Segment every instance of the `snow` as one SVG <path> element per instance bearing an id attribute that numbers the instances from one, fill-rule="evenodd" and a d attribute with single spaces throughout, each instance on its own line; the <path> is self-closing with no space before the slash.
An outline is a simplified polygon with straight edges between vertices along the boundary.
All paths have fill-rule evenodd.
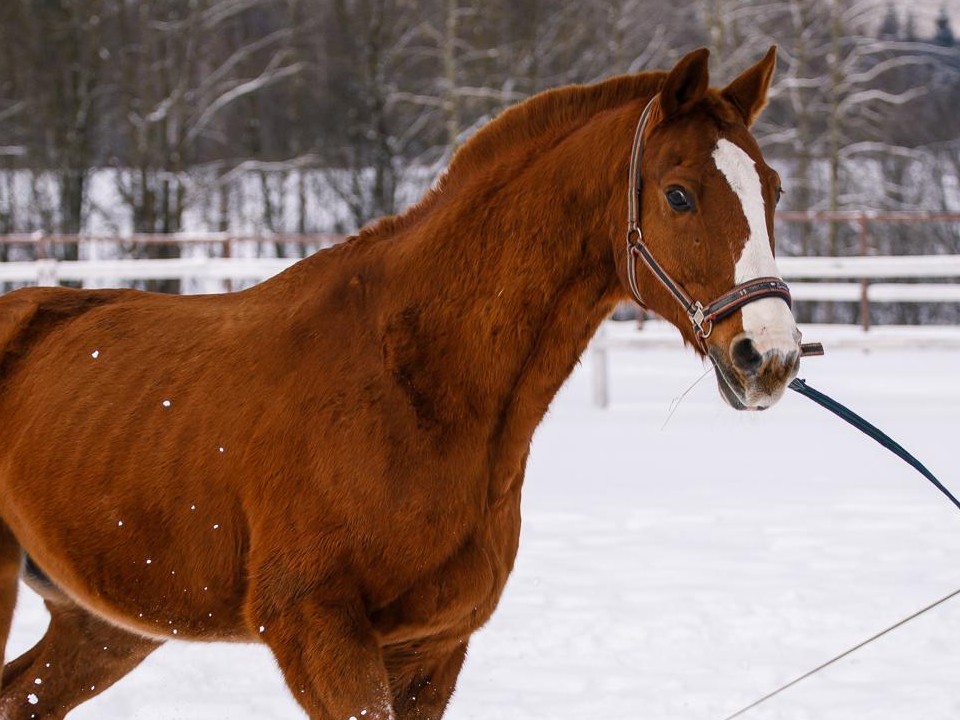
<path id="1" fill-rule="evenodd" d="M 592 352 L 561 392 L 535 438 L 524 493 L 524 525 L 516 568 L 493 620 L 476 635 L 446 720 L 557 720 L 612 717 L 722 720 L 754 700 L 960 587 L 960 513 L 905 463 L 795 392 L 766 413 L 735 413 L 723 404 L 711 377 L 693 387 L 664 427 L 670 405 L 702 372 L 702 364 L 676 342 L 673 347 L 611 347 L 608 352 L 612 404 L 604 411 L 591 404 Z M 951 600 L 743 716 L 749 720 L 850 720 L 952 719 L 960 715 L 960 599 Z M 812 386 L 851 406 L 917 455 L 946 485 L 960 492 L 956 445 L 960 423 L 960 351 L 954 348 L 835 349 L 808 327 L 804 339 L 825 341 L 826 357 L 805 359 L 801 374 Z M 265 647 L 175 641 L 160 649 L 126 679 L 71 714 L 71 720 L 253 720 L 303 719 Z M 39 601 L 25 590 L 12 635 L 9 657 L 25 650 L 41 633 L 47 618 Z"/>

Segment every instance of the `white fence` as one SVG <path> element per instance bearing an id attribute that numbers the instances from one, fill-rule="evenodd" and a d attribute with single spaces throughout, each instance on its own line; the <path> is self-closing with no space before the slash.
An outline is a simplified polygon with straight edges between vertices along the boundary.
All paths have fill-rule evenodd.
<path id="1" fill-rule="evenodd" d="M 960 283 L 943 281 L 960 279 L 960 255 L 925 256 L 782 257 L 777 260 L 784 279 L 789 280 L 793 297 L 798 300 L 843 301 L 860 301 L 865 293 L 868 300 L 878 302 L 960 302 Z M 0 262 L 0 281 L 54 286 L 64 282 L 77 282 L 86 285 L 107 285 L 140 280 L 156 280 L 259 281 L 272 276 L 296 262 L 296 258 L 253 258 L 196 256 L 170 259 L 129 259 L 62 261 L 47 259 L 25 262 Z M 921 283 L 890 282 L 894 280 L 938 279 Z M 832 282 L 841 278 L 857 282 Z"/>
<path id="2" fill-rule="evenodd" d="M 789 281 L 793 297 L 798 300 L 841 301 L 862 301 L 866 295 L 867 301 L 886 302 L 960 302 L 960 284 L 941 282 L 908 283 L 886 282 L 874 282 L 895 279 L 960 279 L 960 256 L 950 255 L 914 256 L 799 257 L 778 258 L 778 265 L 785 279 Z M 839 279 L 857 279 L 859 283 L 824 282 Z M 816 278 L 817 282 L 810 282 L 809 278 Z"/>
<path id="3" fill-rule="evenodd" d="M 27 262 L 0 262 L 0 282 L 11 282 L 55 286 L 63 282 L 78 282 L 88 286 L 112 286 L 118 283 L 141 280 L 168 280 L 172 279 L 227 282 L 232 281 L 261 281 L 278 273 L 296 262 L 297 258 L 232 258 L 198 256 L 170 259 L 138 259 L 59 261 L 51 258 Z"/>
<path id="4" fill-rule="evenodd" d="M 54 286 L 65 282 L 78 283 L 85 287 L 114 287 L 137 281 L 179 280 L 184 292 L 219 292 L 233 290 L 237 283 L 249 285 L 273 276 L 297 261 L 300 257 L 343 241 L 345 236 L 319 233 L 305 235 L 237 236 L 226 233 L 192 233 L 188 235 L 137 234 L 126 237 L 75 235 L 0 235 L 0 246 L 8 247 L 7 256 L 15 259 L 0 263 L 0 282 Z M 177 248 L 179 257 L 158 259 L 132 259 L 128 257 L 134 247 L 141 251 L 149 247 Z M 296 257 L 258 257 L 264 248 L 283 251 Z M 71 249 L 81 259 L 64 261 L 55 259 L 56 255 Z M 21 262 L 15 258 L 24 254 L 38 259 Z M 28 248 L 18 252 L 14 248 Z"/>

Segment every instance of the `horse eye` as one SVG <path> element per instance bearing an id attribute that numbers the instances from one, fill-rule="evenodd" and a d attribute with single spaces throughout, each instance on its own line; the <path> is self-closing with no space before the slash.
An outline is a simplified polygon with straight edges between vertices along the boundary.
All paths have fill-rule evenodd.
<path id="1" fill-rule="evenodd" d="M 694 206 L 692 200 L 685 189 L 677 186 L 671 186 L 664 192 L 668 203 L 673 210 L 679 212 L 684 212 L 692 210 Z"/>
<path id="2" fill-rule="evenodd" d="M 776 189 L 776 199 L 774 203 L 779 204 L 780 201 L 785 192 L 782 187 L 778 186 Z"/>

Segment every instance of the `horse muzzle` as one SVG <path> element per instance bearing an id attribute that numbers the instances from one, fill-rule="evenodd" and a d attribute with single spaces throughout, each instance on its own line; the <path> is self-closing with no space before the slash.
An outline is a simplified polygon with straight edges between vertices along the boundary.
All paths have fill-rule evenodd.
<path id="1" fill-rule="evenodd" d="M 794 327 L 792 332 L 782 332 L 757 339 L 746 333 L 740 333 L 726 343 L 711 344 L 708 354 L 714 366 L 721 395 L 730 406 L 738 410 L 765 410 L 777 402 L 799 370 L 801 351 L 799 331 Z"/>

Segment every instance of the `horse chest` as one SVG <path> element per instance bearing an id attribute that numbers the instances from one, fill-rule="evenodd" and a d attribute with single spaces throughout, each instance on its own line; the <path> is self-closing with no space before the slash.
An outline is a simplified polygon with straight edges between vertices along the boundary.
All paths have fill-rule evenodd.
<path id="1" fill-rule="evenodd" d="M 518 546 L 520 522 L 519 488 L 489 510 L 471 534 L 434 570 L 419 578 L 397 598 L 372 613 L 372 620 L 385 645 L 424 640 L 433 637 L 452 637 L 465 638 L 486 622 L 496 607 L 514 563 Z"/>

